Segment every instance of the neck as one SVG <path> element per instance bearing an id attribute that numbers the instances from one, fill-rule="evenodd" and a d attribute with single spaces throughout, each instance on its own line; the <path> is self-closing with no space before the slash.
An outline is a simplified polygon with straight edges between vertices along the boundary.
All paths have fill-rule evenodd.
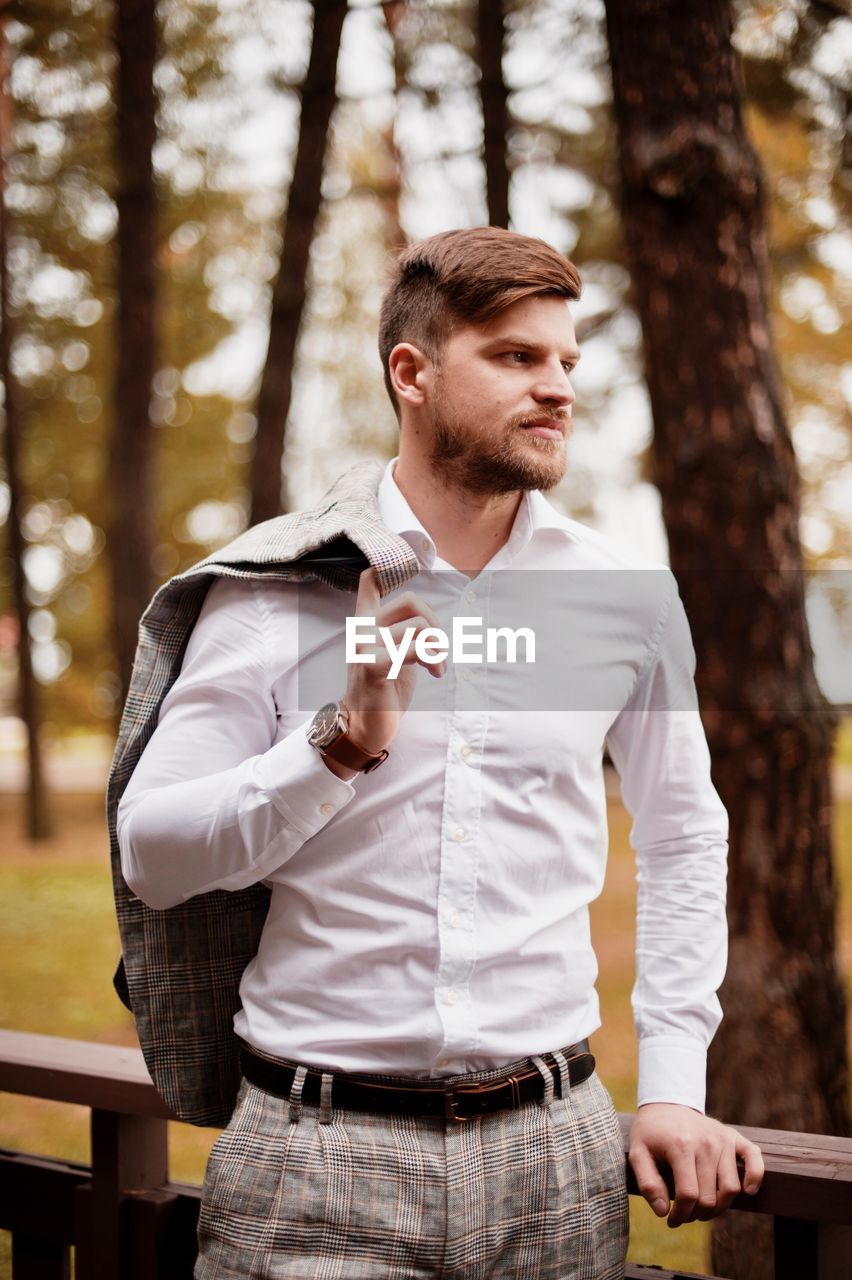
<path id="1" fill-rule="evenodd" d="M 476 576 L 508 539 L 523 495 L 521 490 L 500 494 L 475 493 L 448 483 L 447 479 L 433 471 L 422 458 L 414 459 L 402 444 L 392 477 L 414 513 L 433 539 L 438 556 L 472 578 Z"/>

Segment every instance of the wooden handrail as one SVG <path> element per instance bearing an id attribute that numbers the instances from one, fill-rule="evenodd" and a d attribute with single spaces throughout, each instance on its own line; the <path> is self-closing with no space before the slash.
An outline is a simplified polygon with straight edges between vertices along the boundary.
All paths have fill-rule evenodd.
<path id="1" fill-rule="evenodd" d="M 176 1119 L 157 1093 L 139 1049 L 2 1029 L 0 1033 L 0 1090 L 132 1115 Z"/>
<path id="2" fill-rule="evenodd" d="M 135 1049 L 0 1029 L 0 1090 L 89 1106 L 94 1109 L 131 1115 L 176 1119 L 157 1094 L 139 1049 Z M 802 1219 L 852 1225 L 852 1139 L 741 1126 L 737 1127 L 761 1148 L 767 1168 L 763 1186 L 757 1196 L 739 1196 L 733 1207 L 747 1211 L 797 1217 Z M 620 1113 L 622 1139 L 626 1154 L 633 1114 Z"/>
<path id="3" fill-rule="evenodd" d="M 174 1254 L 176 1224 L 183 1240 L 197 1215 L 198 1188 L 180 1188 L 168 1182 L 166 1120 L 175 1118 L 157 1094 L 140 1050 L 0 1029 L 0 1091 L 84 1105 L 92 1109 L 92 1170 L 0 1152 L 0 1175 L 13 1179 L 16 1166 L 46 1187 L 63 1185 L 76 1203 L 75 1235 L 78 1277 L 122 1276 L 127 1264 L 127 1223 L 152 1247 L 169 1237 L 168 1253 Z M 847 1274 L 843 1262 L 852 1246 L 852 1139 L 738 1126 L 762 1151 L 767 1172 L 757 1196 L 738 1195 L 731 1208 L 775 1217 L 776 1258 L 775 1275 L 779 1279 L 796 1273 L 784 1260 L 791 1239 L 814 1261 L 813 1275 L 828 1280 Z M 626 1159 L 633 1115 L 619 1114 Z M 627 1276 L 666 1275 L 664 1271 L 631 1266 Z M 639 1193 L 628 1163 L 628 1190 Z M 20 1267 L 20 1275 L 48 1274 Z M 0 1222 L 14 1232 L 16 1224 Z"/>

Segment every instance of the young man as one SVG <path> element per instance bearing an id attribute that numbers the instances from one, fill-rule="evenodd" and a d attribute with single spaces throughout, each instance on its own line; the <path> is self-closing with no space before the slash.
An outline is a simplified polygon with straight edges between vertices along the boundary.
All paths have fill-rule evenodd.
<path id="1" fill-rule="evenodd" d="M 586 1037 L 599 1025 L 587 907 L 603 885 L 607 830 L 601 763 L 605 741 L 621 774 L 640 870 L 635 1012 L 640 1041 L 639 1099 L 629 1157 L 644 1197 L 673 1225 L 722 1212 L 742 1187 L 757 1190 L 764 1170 L 757 1147 L 703 1113 L 706 1048 L 722 1015 L 715 994 L 725 968 L 726 815 L 710 780 L 708 750 L 693 699 L 694 654 L 670 572 L 628 556 L 603 536 L 557 513 L 542 495 L 564 476 L 579 353 L 567 303 L 580 293 L 576 269 L 545 243 L 491 228 L 440 234 L 402 253 L 383 308 L 379 346 L 400 429 L 399 455 L 382 472 L 373 509 L 342 495 L 308 519 L 329 520 L 367 555 L 354 604 L 325 575 L 296 583 L 262 576 L 273 557 L 257 546 L 225 558 L 233 573 L 208 588 L 176 677 L 157 705 L 156 724 L 117 810 L 122 872 L 134 894 L 165 918 L 204 895 L 268 884 L 272 895 L 256 954 L 243 973 L 234 1030 L 245 1045 L 238 1105 L 210 1157 L 202 1202 L 197 1277 L 422 1277 L 607 1280 L 622 1276 L 628 1231 L 624 1165 L 613 1101 L 595 1072 Z M 540 581 L 568 642 L 546 650 L 543 677 L 554 704 L 532 694 L 521 713 L 505 709 L 522 676 L 505 662 L 471 667 L 440 646 L 435 632 L 451 613 L 488 615 L 507 581 L 521 615 Z M 372 620 L 376 642 L 341 660 L 346 617 Z M 382 537 L 415 556 L 390 590 Z M 563 692 L 602 685 L 608 690 L 580 705 Z M 658 1167 L 668 1163 L 675 1178 L 674 1206 Z M 312 556 L 330 548 L 323 535 L 309 539 Z"/>

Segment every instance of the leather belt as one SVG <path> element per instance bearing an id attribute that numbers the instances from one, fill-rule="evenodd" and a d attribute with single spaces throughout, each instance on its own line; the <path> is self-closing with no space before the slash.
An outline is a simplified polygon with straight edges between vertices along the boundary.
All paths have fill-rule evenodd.
<path id="1" fill-rule="evenodd" d="M 331 1107 L 347 1110 L 423 1116 L 460 1121 L 499 1111 L 513 1109 L 543 1099 L 545 1089 L 544 1080 L 534 1064 L 510 1074 L 505 1073 L 489 1080 L 465 1084 L 463 1078 L 447 1085 L 433 1079 L 409 1084 L 385 1083 L 378 1077 L 353 1073 L 326 1073 L 332 1075 Z M 269 1060 L 243 1047 L 241 1054 L 242 1073 L 250 1082 L 266 1092 L 288 1099 L 297 1068 Z M 588 1040 L 584 1040 L 563 1051 L 568 1063 L 569 1080 L 572 1087 L 584 1082 L 595 1070 L 595 1058 L 589 1051 Z M 310 1106 L 319 1106 L 322 1072 L 308 1070 L 302 1088 L 301 1103 Z M 555 1096 L 561 1096 L 561 1078 L 558 1064 L 550 1053 L 541 1057 L 553 1076 Z"/>

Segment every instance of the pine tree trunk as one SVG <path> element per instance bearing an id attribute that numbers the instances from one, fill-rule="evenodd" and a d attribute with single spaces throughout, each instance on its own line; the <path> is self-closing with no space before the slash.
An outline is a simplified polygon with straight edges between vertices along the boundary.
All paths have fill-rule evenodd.
<path id="1" fill-rule="evenodd" d="M 118 293 L 117 360 L 109 465 L 111 515 L 109 548 L 113 588 L 113 633 L 122 689 L 128 688 L 136 647 L 139 620 L 154 587 L 151 559 L 154 535 L 152 484 L 153 429 L 149 413 L 155 362 L 156 203 L 152 155 L 155 138 L 155 98 L 153 77 L 157 46 L 155 0 L 119 0 L 115 10 L 115 38 L 118 54 L 116 91 L 117 241 L 117 289 Z"/>
<path id="2" fill-rule="evenodd" d="M 33 671 L 29 628 L 30 608 L 23 562 L 25 547 L 22 525 L 25 504 L 20 467 L 21 416 L 16 384 L 11 369 L 12 324 L 9 305 L 8 250 L 8 218 L 5 205 L 6 161 L 11 152 L 13 109 L 8 83 L 9 53 L 5 30 L 8 5 L 0 9 L 0 373 L 4 394 L 4 458 L 7 484 L 9 489 L 8 544 L 12 566 L 13 596 L 18 623 L 18 697 L 20 714 L 27 732 L 27 833 L 33 841 L 49 838 L 54 831 L 45 782 L 40 737 L 40 714 L 38 688 Z"/>
<path id="3" fill-rule="evenodd" d="M 622 214 L 645 349 L 645 365 L 655 424 L 653 454 L 674 571 L 681 585 L 698 655 L 697 680 L 717 788 L 730 813 L 729 967 L 720 996 L 725 1015 L 710 1053 L 708 1111 L 730 1123 L 842 1134 L 849 1132 L 844 988 L 837 961 L 831 841 L 830 759 L 836 718 L 816 684 L 804 605 L 803 563 L 798 533 L 799 483 L 771 339 L 767 292 L 765 216 L 760 165 L 744 131 L 729 4 L 722 0 L 691 6 L 672 0 L 606 0 L 616 120 L 619 129 Z M 714 1228 L 713 1272 L 756 1280 L 773 1274 L 769 1222 L 731 1213 Z"/>
<path id="4" fill-rule="evenodd" d="M 483 122 L 483 157 L 485 169 L 489 224 L 494 226 L 509 228 L 509 174 L 506 149 L 509 120 L 508 111 L 508 94 L 503 72 L 503 55 L 505 39 L 504 0 L 479 0 L 477 7 L 478 56 L 480 69 L 480 93 Z"/>
<path id="5" fill-rule="evenodd" d="M 409 0 L 393 0 L 383 5 L 383 13 L 392 44 L 394 80 L 394 111 L 393 120 L 389 128 L 383 132 L 384 140 L 390 163 L 388 180 L 379 191 L 385 219 L 385 239 L 389 256 L 395 256 L 405 246 L 406 238 L 402 227 L 401 208 L 403 163 L 397 139 L 397 125 L 401 95 L 406 86 L 406 65 L 400 38 L 400 28 L 406 16 Z"/>
<path id="6" fill-rule="evenodd" d="M 342 28 L 347 6 L 346 0 L 318 0 L 314 5 L 314 21 L 310 60 L 302 88 L 299 135 L 284 224 L 279 270 L 273 291 L 269 341 L 257 404 L 257 429 L 250 481 L 252 524 L 274 517 L 289 506 L 288 494 L 282 495 L 282 469 L 287 422 L 291 400 L 296 346 L 305 302 L 310 252 L 321 202 L 321 189 L 331 116 L 336 102 L 336 71 Z"/>

